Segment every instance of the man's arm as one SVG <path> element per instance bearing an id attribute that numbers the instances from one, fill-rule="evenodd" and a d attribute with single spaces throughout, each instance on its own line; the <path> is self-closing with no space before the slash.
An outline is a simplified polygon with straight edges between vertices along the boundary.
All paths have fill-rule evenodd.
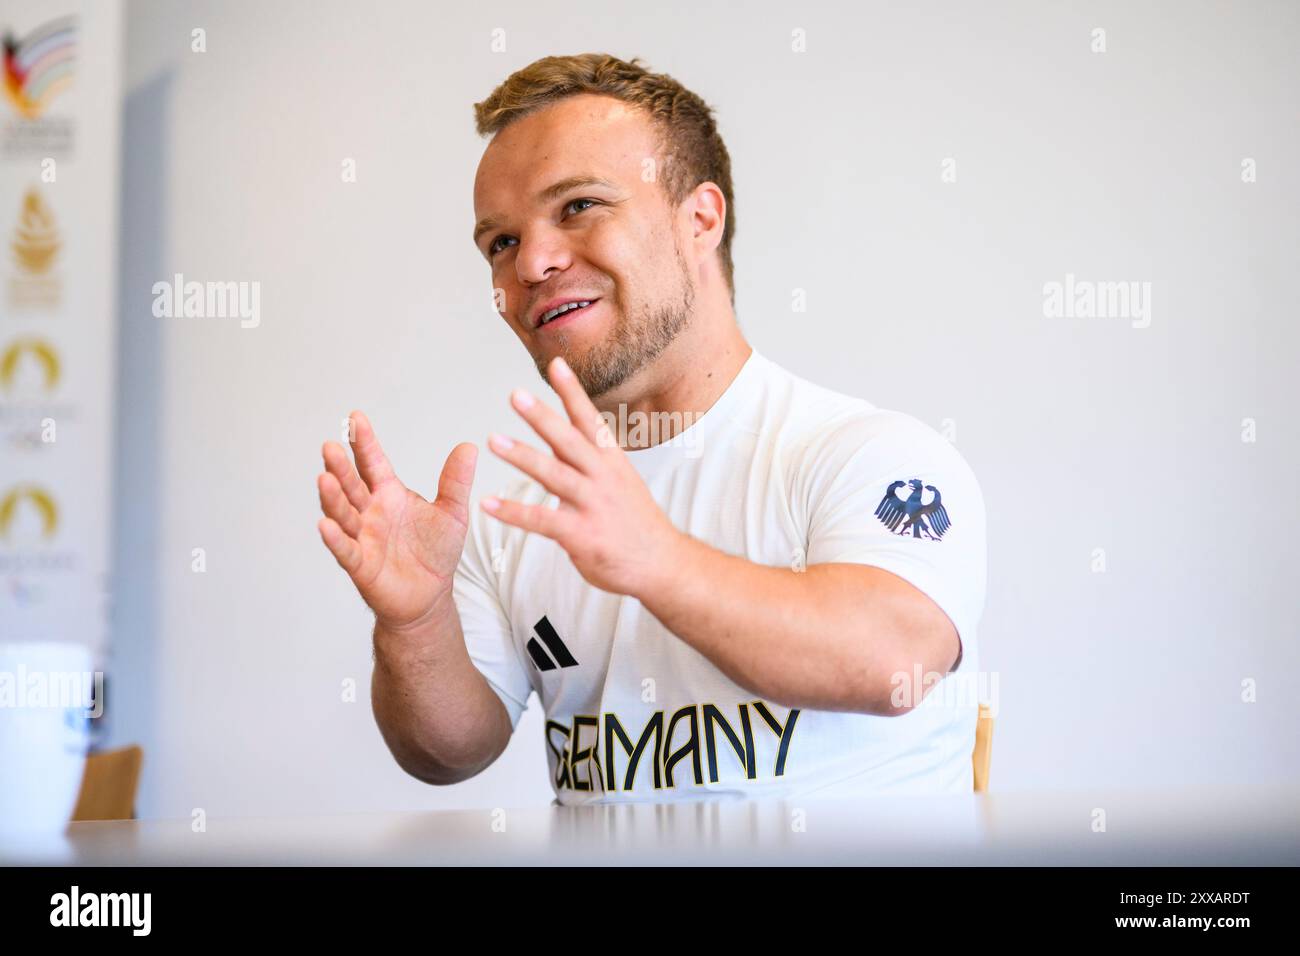
<path id="1" fill-rule="evenodd" d="M 637 597 L 672 633 L 693 646 L 742 687 L 785 705 L 886 715 L 902 714 L 920 702 L 934 674 L 947 674 L 961 651 L 956 625 L 928 595 L 902 578 L 867 561 L 829 559 L 810 564 L 806 571 L 762 566 L 717 550 L 680 532 L 668 520 L 563 360 L 555 358 L 548 377 L 565 404 L 568 421 L 524 392 L 513 395 L 514 407 L 554 450 L 552 457 L 520 442 L 489 438 L 493 451 L 525 472 L 562 500 L 559 509 L 487 497 L 480 505 L 501 521 L 559 541 L 587 582 L 606 591 Z M 904 690 L 897 703 L 892 695 L 896 688 Z M 913 683 L 899 685 L 896 674 Z"/>
<path id="2" fill-rule="evenodd" d="M 504 749 L 514 728 L 504 704 L 471 660 L 453 591 L 468 527 L 468 502 L 476 464 L 476 448 L 464 442 L 452 450 L 440 475 L 436 499 L 429 501 L 405 486 L 395 474 L 365 415 L 353 412 L 349 436 L 356 462 L 355 468 L 340 445 L 327 441 L 322 450 L 326 470 L 317 480 L 323 516 L 318 526 L 323 541 L 375 614 L 372 706 L 380 731 L 400 767 L 429 784 L 450 784 L 483 771 Z"/>
<path id="3" fill-rule="evenodd" d="M 406 630 L 391 630 L 377 622 L 374 631 L 374 667 L 371 693 L 373 710 L 380 732 L 400 767 L 413 776 L 430 784 L 443 785 L 461 782 L 486 769 L 505 750 L 514 729 L 503 703 L 469 658 L 456 607 L 448 600 L 427 622 Z"/>
<path id="4" fill-rule="evenodd" d="M 722 552 L 683 534 L 668 556 L 663 575 L 652 578 L 634 595 L 672 633 L 692 646 L 740 686 L 782 706 L 892 716 L 901 715 L 921 701 L 926 682 L 895 704 L 893 698 L 901 680 L 914 681 L 914 673 L 947 675 L 961 649 L 954 624 L 928 596 L 903 579 L 878 567 L 845 563 L 813 565 L 803 571 L 763 566 Z"/>

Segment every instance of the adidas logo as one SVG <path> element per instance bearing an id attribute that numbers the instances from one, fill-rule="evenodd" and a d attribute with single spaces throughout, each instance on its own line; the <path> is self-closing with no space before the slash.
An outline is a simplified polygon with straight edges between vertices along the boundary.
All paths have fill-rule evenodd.
<path id="1" fill-rule="evenodd" d="M 578 666 L 578 662 L 572 655 L 547 618 L 543 616 L 534 626 L 535 631 L 550 652 L 550 657 L 535 638 L 529 638 L 526 648 L 538 669 L 543 672 L 556 669 L 557 665 L 562 668 Z"/>

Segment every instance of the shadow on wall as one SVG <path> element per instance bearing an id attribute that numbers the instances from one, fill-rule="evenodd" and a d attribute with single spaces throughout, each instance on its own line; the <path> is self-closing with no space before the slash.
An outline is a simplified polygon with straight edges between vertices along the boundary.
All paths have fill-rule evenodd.
<path id="1" fill-rule="evenodd" d="M 110 694 L 106 695 L 107 741 L 113 745 L 139 743 L 147 753 L 157 751 L 157 656 L 162 649 L 159 635 L 161 474 L 160 443 L 166 325 L 152 317 L 152 284 L 164 277 L 167 163 L 166 142 L 173 76 L 169 71 L 141 86 L 126 98 L 122 130 L 122 181 L 118 267 L 119 284 L 116 399 L 110 587 L 112 606 L 105 669 Z M 150 817 L 155 772 L 146 759 L 138 806 L 138 816 Z"/>

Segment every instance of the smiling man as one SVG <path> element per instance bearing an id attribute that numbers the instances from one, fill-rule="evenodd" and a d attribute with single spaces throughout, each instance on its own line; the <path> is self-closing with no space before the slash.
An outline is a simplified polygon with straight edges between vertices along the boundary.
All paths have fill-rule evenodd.
<path id="1" fill-rule="evenodd" d="M 975 476 L 950 443 L 917 419 L 808 383 L 751 348 L 736 322 L 731 249 L 735 220 L 729 157 L 707 105 L 671 78 L 607 55 L 544 58 L 512 75 L 475 109 L 479 134 L 491 136 L 476 176 L 474 242 L 490 269 L 499 311 L 563 403 L 563 415 L 520 388 L 509 399 L 534 438 L 490 436 L 491 449 L 522 472 L 514 488 L 469 507 L 477 448 L 462 442 L 446 461 L 433 502 L 399 482 L 364 414 L 353 412 L 355 469 L 340 444 L 324 445 L 321 537 L 375 613 L 372 703 L 381 732 L 401 767 L 430 784 L 459 782 L 485 769 L 504 750 L 532 692 L 541 699 L 552 784 L 561 803 L 972 790 L 978 628 L 986 585 L 985 506 Z"/>

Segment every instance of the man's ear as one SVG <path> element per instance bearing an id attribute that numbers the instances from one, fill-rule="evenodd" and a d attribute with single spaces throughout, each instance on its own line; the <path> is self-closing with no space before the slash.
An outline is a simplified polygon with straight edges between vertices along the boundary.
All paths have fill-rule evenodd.
<path id="1" fill-rule="evenodd" d="M 705 253 L 712 252 L 720 245 L 725 227 L 726 215 L 726 199 L 719 187 L 710 180 L 699 184 L 688 198 L 691 220 L 693 241 L 700 247 L 700 251 Z"/>

